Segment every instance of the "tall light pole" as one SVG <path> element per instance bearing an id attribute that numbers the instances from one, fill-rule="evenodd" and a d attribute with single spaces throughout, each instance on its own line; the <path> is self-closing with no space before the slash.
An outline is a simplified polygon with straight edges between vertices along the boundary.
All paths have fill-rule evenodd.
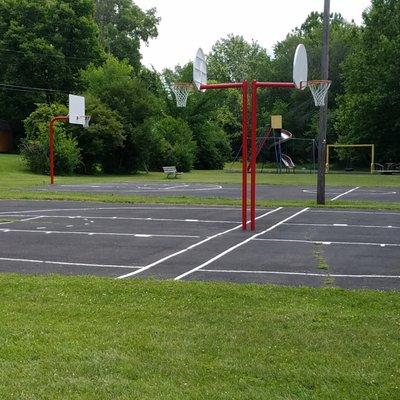
<path id="1" fill-rule="evenodd" d="M 317 194 L 317 204 L 325 204 L 325 175 L 326 153 L 327 122 L 328 106 L 328 98 L 326 98 L 325 105 L 320 107 L 319 120 L 318 158 Z M 330 0 L 324 0 L 323 31 L 323 41 L 321 63 L 321 80 L 328 80 L 329 76 L 329 36 L 330 14 Z"/>

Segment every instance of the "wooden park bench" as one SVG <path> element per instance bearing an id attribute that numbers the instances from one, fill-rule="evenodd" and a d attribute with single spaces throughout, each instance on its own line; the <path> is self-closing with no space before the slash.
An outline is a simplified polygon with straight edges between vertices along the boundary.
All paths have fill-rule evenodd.
<path id="1" fill-rule="evenodd" d="M 175 166 L 167 166 L 163 167 L 163 170 L 166 175 L 167 178 L 177 178 L 178 176 L 184 174 L 181 172 L 177 172 L 177 170 Z"/>

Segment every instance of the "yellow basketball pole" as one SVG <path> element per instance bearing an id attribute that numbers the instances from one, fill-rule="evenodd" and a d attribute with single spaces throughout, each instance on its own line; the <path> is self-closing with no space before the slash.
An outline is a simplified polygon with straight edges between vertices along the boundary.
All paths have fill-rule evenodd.
<path id="1" fill-rule="evenodd" d="M 375 146 L 376 145 L 372 144 L 372 148 L 371 161 L 371 174 L 375 173 L 374 172 L 375 156 Z"/>

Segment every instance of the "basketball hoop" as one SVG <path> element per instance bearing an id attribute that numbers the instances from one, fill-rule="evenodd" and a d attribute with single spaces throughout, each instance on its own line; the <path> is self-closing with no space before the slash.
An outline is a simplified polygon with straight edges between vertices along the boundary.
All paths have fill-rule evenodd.
<path id="1" fill-rule="evenodd" d="M 187 101 L 188 96 L 190 91 L 193 91 L 193 84 L 191 83 L 182 83 L 174 82 L 176 83 L 172 83 L 171 88 L 174 94 L 175 94 L 177 107 L 186 107 Z"/>
<path id="2" fill-rule="evenodd" d="M 313 80 L 306 82 L 302 82 L 305 88 L 307 85 L 310 89 L 312 93 L 314 100 L 315 106 L 324 106 L 326 97 L 331 84 L 331 80 Z"/>
<path id="3" fill-rule="evenodd" d="M 90 119 L 91 121 L 91 116 L 89 116 L 85 115 L 84 118 L 84 122 L 83 126 L 84 128 L 88 128 L 89 127 Z"/>
<path id="4" fill-rule="evenodd" d="M 77 116 L 76 119 L 76 124 L 82 125 L 83 128 L 87 128 L 89 127 L 89 123 L 91 119 L 91 116 L 85 115 L 81 115 L 83 116 Z"/>

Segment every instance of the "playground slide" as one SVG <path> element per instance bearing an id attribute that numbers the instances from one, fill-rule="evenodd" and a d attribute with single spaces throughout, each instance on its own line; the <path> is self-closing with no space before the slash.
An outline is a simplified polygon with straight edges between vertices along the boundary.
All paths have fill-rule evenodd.
<path id="1" fill-rule="evenodd" d="M 270 149 L 275 147 L 291 139 L 292 139 L 292 133 L 284 129 L 282 129 L 280 133 L 280 138 L 278 137 L 268 148 Z M 271 127 L 261 141 L 257 143 L 257 148 L 256 159 L 269 139 L 271 139 L 271 134 L 273 130 Z M 294 169 L 296 167 L 290 157 L 284 154 L 281 154 L 281 160 L 286 167 L 290 169 Z M 251 166 L 249 162 L 248 169 L 249 173 Z M 280 157 L 277 155 L 278 159 Z"/>
<path id="2" fill-rule="evenodd" d="M 292 134 L 292 133 L 286 130 L 282 129 L 280 133 L 280 139 L 279 137 L 275 138 L 274 142 L 270 144 L 269 149 L 273 148 L 291 139 L 293 135 Z"/>
<path id="3" fill-rule="evenodd" d="M 293 161 L 288 155 L 284 154 L 281 155 L 281 160 L 285 166 L 286 168 L 293 169 L 295 168 L 295 165 Z"/>
<path id="4" fill-rule="evenodd" d="M 281 132 L 281 140 L 280 140 L 275 143 L 275 147 L 277 144 L 281 144 L 291 139 L 292 137 L 292 133 L 286 130 L 282 129 Z"/>

